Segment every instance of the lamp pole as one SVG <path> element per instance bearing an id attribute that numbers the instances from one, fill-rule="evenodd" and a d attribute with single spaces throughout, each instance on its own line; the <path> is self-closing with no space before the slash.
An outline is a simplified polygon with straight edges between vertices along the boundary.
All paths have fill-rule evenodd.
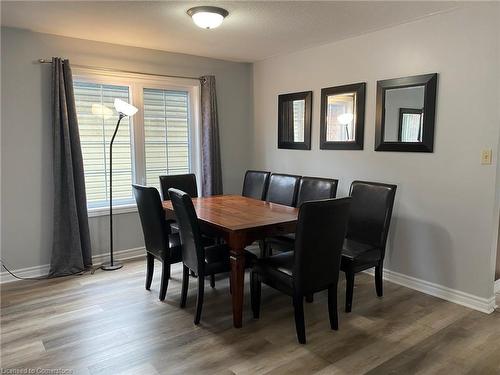
<path id="1" fill-rule="evenodd" d="M 118 120 L 112 137 L 110 142 L 109 165 L 109 174 L 110 178 L 109 183 L 109 216 L 110 238 L 110 262 L 103 263 L 101 267 L 104 270 L 110 271 L 122 268 L 124 266 L 118 262 L 114 262 L 113 255 L 113 219 L 112 208 L 113 206 L 112 195 L 112 149 L 113 143 L 117 133 L 121 121 L 126 115 L 120 112 Z"/>

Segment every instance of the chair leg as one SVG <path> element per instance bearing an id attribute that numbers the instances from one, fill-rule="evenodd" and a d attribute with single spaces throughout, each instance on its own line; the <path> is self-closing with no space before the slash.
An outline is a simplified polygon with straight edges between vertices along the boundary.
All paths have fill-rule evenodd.
<path id="1" fill-rule="evenodd" d="M 145 286 L 146 290 L 150 290 L 151 285 L 153 277 L 154 267 L 154 257 L 151 253 L 147 253 L 147 262 L 146 279 Z"/>
<path id="2" fill-rule="evenodd" d="M 251 299 L 251 305 L 254 319 L 259 319 L 260 317 L 261 290 L 261 283 L 259 275 L 255 272 L 251 272 L 250 277 Z"/>
<path id="3" fill-rule="evenodd" d="M 338 330 L 338 321 L 337 300 L 337 285 L 335 284 L 336 285 L 331 285 L 328 289 L 328 302 L 329 318 L 332 331 L 333 330 Z"/>
<path id="4" fill-rule="evenodd" d="M 354 279 L 355 275 L 353 271 L 349 271 L 345 273 L 346 277 L 346 295 L 345 308 L 345 312 L 351 312 L 352 308 L 353 295 L 354 287 Z"/>
<path id="5" fill-rule="evenodd" d="M 305 297 L 306 302 L 311 303 L 314 301 L 314 294 L 312 293 L 308 294 Z"/>
<path id="6" fill-rule="evenodd" d="M 295 295 L 293 297 L 294 313 L 296 330 L 297 336 L 299 343 L 304 344 L 306 343 L 305 326 L 304 317 L 303 296 Z"/>
<path id="7" fill-rule="evenodd" d="M 204 276 L 203 278 L 201 274 L 198 274 L 198 293 L 197 300 L 195 317 L 194 322 L 195 325 L 198 325 L 200 321 L 203 303 L 204 293 Z"/>
<path id="8" fill-rule="evenodd" d="M 211 288 L 215 288 L 215 275 L 213 274 L 211 275 L 210 276 L 210 284 Z"/>
<path id="9" fill-rule="evenodd" d="M 180 307 L 183 308 L 186 306 L 187 295 L 189 282 L 189 268 L 183 264 L 182 288 L 181 289 L 181 298 Z"/>
<path id="10" fill-rule="evenodd" d="M 383 295 L 383 269 L 382 262 L 380 262 L 378 266 L 375 267 L 375 280 L 376 292 L 378 297 L 382 297 Z"/>
<path id="11" fill-rule="evenodd" d="M 166 294 L 168 286 L 168 281 L 170 277 L 170 263 L 163 261 L 162 264 L 162 272 L 160 289 L 160 293 L 159 297 L 160 301 L 164 301 L 165 299 Z"/>
<path id="12" fill-rule="evenodd" d="M 267 251 L 268 251 L 266 242 L 263 240 L 259 240 L 258 242 L 260 250 L 260 257 L 263 258 L 267 257 Z"/>

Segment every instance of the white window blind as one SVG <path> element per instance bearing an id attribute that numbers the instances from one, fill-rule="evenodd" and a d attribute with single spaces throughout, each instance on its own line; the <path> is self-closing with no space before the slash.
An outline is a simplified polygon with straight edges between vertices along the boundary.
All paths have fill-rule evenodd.
<path id="1" fill-rule="evenodd" d="M 159 175 L 183 174 L 190 172 L 190 156 L 189 97 L 188 92 L 158 89 L 144 88 L 143 92 L 144 118 L 145 177 L 147 186 L 153 186 L 159 189 Z"/>
<path id="2" fill-rule="evenodd" d="M 75 81 L 74 88 L 76 106 L 84 165 L 84 170 L 88 207 L 93 208 L 109 206 L 109 144 L 118 119 L 113 103 L 116 97 L 130 103 L 129 86 L 109 85 Z M 113 199 L 114 205 L 120 205 L 133 203 L 131 184 L 132 184 L 132 162 L 131 135 L 129 118 L 122 119 L 113 147 Z"/>

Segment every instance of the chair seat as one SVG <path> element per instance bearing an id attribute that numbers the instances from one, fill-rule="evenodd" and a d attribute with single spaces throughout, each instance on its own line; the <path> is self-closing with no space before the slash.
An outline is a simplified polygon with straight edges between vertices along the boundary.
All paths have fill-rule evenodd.
<path id="1" fill-rule="evenodd" d="M 293 280 L 292 276 L 294 260 L 294 252 L 286 252 L 272 256 L 258 259 L 253 269 L 256 272 L 261 276 L 263 282 L 285 292 L 291 292 L 293 289 Z"/>
<path id="2" fill-rule="evenodd" d="M 182 261 L 182 248 L 179 235 L 180 234 L 177 233 L 168 235 L 169 241 L 169 249 L 160 250 L 156 252 L 149 252 L 156 258 L 160 260 L 168 259 L 169 263 L 176 263 Z"/>
<path id="3" fill-rule="evenodd" d="M 172 261 L 179 262 L 182 260 L 182 248 L 179 234 L 170 234 L 169 237 L 170 257 Z"/>
<path id="4" fill-rule="evenodd" d="M 291 233 L 283 235 L 266 238 L 266 242 L 272 249 L 282 251 L 293 251 L 295 246 L 295 233 Z"/>
<path id="5" fill-rule="evenodd" d="M 273 237 L 270 238 L 270 241 L 278 241 L 291 244 L 295 242 L 295 233 L 291 233 L 287 234 Z"/>
<path id="6" fill-rule="evenodd" d="M 380 248 L 378 248 L 372 245 L 366 244 L 352 240 L 346 239 L 344 242 L 342 253 L 342 258 L 346 260 L 351 262 L 362 263 L 373 263 L 377 262 L 381 259 L 382 255 Z"/>
<path id="7" fill-rule="evenodd" d="M 230 269 L 229 247 L 225 244 L 220 245 L 216 245 L 205 247 L 205 274 L 214 274 L 224 272 L 228 272 Z M 251 267 L 255 262 L 257 258 L 254 254 L 250 252 L 245 250 L 244 254 L 245 256 L 245 268 Z"/>

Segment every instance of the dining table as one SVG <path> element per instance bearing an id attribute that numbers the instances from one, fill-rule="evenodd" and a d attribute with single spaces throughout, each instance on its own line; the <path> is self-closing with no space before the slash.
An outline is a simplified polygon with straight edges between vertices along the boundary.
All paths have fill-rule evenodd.
<path id="1" fill-rule="evenodd" d="M 297 208 L 282 205 L 237 195 L 220 195 L 207 197 L 192 198 L 193 203 L 202 232 L 210 236 L 221 238 L 225 241 L 230 249 L 230 275 L 233 321 L 234 327 L 238 328 L 242 327 L 244 293 L 245 260 L 244 249 L 256 241 L 273 236 L 286 234 L 295 232 L 298 214 Z M 175 219 L 175 213 L 171 201 L 167 200 L 162 203 L 167 219 Z"/>

